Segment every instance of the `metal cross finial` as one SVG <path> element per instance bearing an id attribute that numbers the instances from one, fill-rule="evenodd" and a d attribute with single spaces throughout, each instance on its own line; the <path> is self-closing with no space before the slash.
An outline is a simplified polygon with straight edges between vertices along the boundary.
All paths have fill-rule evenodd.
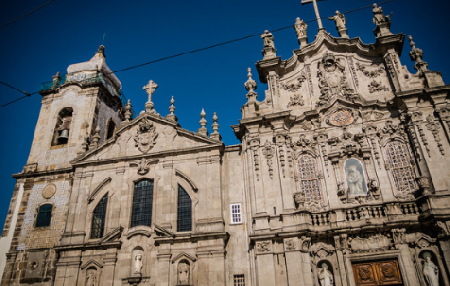
<path id="1" fill-rule="evenodd" d="M 320 1 L 325 1 L 323 0 L 302 0 L 301 3 L 303 5 L 311 3 L 313 3 L 314 8 L 318 24 L 319 28 L 319 30 L 323 30 L 324 29 L 322 23 L 319 13 L 317 3 L 315 2 Z"/>

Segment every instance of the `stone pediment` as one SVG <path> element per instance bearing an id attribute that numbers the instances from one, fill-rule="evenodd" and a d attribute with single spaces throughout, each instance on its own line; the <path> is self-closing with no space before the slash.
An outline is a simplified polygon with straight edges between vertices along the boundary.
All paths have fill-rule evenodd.
<path id="1" fill-rule="evenodd" d="M 114 133 L 113 137 L 107 140 L 101 145 L 94 147 L 90 146 L 88 151 L 71 162 L 73 164 L 82 164 L 92 162 L 126 159 L 135 159 L 140 158 L 144 155 L 154 155 L 163 156 L 166 154 L 193 152 L 207 148 L 223 146 L 222 142 L 215 140 L 181 128 L 177 123 L 153 114 L 144 113 L 139 116 L 127 124 L 124 122 L 120 128 Z"/>

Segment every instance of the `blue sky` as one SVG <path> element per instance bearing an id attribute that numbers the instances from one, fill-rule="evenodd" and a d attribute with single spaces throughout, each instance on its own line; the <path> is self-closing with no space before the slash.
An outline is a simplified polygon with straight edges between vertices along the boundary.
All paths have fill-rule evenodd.
<path id="1" fill-rule="evenodd" d="M 194 1 L 169 0 L 163 1 L 119 1 L 57 0 L 47 6 L 22 19 L 0 30 L 0 80 L 30 93 L 39 90 L 40 84 L 52 80 L 51 76 L 59 71 L 64 75 L 70 64 L 87 61 L 94 55 L 102 41 L 102 34 L 107 33 L 104 41 L 107 64 L 113 71 L 176 54 L 201 48 L 237 38 L 293 25 L 297 16 L 307 21 L 315 18 L 312 5 L 301 6 L 300 0 L 292 1 L 285 0 L 273 1 L 262 0 Z M 240 108 L 246 102 L 244 85 L 248 67 L 252 67 L 254 79 L 258 81 L 255 63 L 261 59 L 262 41 L 259 36 L 248 39 L 200 52 L 175 58 L 116 74 L 122 83 L 124 95 L 131 100 L 134 109 L 138 114 L 143 108 L 148 97 L 142 87 L 152 78 L 159 86 L 153 97 L 156 111 L 164 116 L 169 113 L 170 99 L 173 94 L 175 100 L 176 114 L 182 127 L 195 132 L 199 128 L 200 112 L 204 107 L 210 133 L 213 111 L 219 116 L 220 132 L 226 145 L 239 144 L 230 127 L 241 118 Z M 448 49 L 450 42 L 448 28 L 449 1 L 399 0 L 381 5 L 386 15 L 393 11 L 391 32 L 413 35 L 417 47 L 424 51 L 424 60 L 429 63 L 429 69 L 443 72 L 444 83 L 449 83 L 450 78 Z M 27 160 L 40 107 L 41 95 L 36 95 L 0 109 L 1 158 L 0 171 L 0 224 L 4 222 L 15 183 L 10 174 L 20 173 Z M 375 42 L 371 8 L 346 15 L 348 32 L 351 38 L 359 36 L 367 44 Z M 0 12 L 0 26 L 42 5 L 46 1 L 14 0 L 2 0 Z M 321 17 L 332 16 L 336 10 L 343 12 L 371 5 L 374 0 L 329 0 L 318 3 Z M 299 48 L 293 27 L 274 33 L 275 45 L 282 59 L 290 58 L 293 50 Z M 0 105 L 22 96 L 19 92 L 0 85 Z M 401 61 L 411 72 L 415 72 L 409 58 L 410 44 L 406 39 Z M 323 19 L 325 29 L 334 36 L 338 36 L 333 22 Z M 312 42 L 317 31 L 317 23 L 310 23 L 308 29 L 309 41 Z M 263 100 L 266 86 L 258 83 L 259 100 Z"/>

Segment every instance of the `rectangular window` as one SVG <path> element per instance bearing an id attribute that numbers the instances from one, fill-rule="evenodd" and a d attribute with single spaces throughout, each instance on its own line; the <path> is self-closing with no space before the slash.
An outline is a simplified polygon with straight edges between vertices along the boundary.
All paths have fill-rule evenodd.
<path id="1" fill-rule="evenodd" d="M 234 286 L 245 286 L 245 281 L 244 274 L 240 274 L 238 275 L 234 275 Z"/>
<path id="2" fill-rule="evenodd" d="M 238 224 L 242 223 L 242 217 L 241 204 L 239 203 L 235 204 L 231 204 L 230 206 L 231 214 L 231 224 Z"/>

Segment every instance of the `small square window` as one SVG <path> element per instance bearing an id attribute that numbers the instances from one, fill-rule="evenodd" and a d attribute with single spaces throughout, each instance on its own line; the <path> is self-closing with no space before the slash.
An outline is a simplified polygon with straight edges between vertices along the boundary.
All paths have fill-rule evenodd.
<path id="1" fill-rule="evenodd" d="M 238 275 L 234 275 L 234 286 L 245 286 L 245 279 L 244 274 L 240 274 Z"/>
<path id="2" fill-rule="evenodd" d="M 231 224 L 241 224 L 242 222 L 242 215 L 241 204 L 239 203 L 235 204 L 231 204 L 230 207 L 231 220 Z"/>

